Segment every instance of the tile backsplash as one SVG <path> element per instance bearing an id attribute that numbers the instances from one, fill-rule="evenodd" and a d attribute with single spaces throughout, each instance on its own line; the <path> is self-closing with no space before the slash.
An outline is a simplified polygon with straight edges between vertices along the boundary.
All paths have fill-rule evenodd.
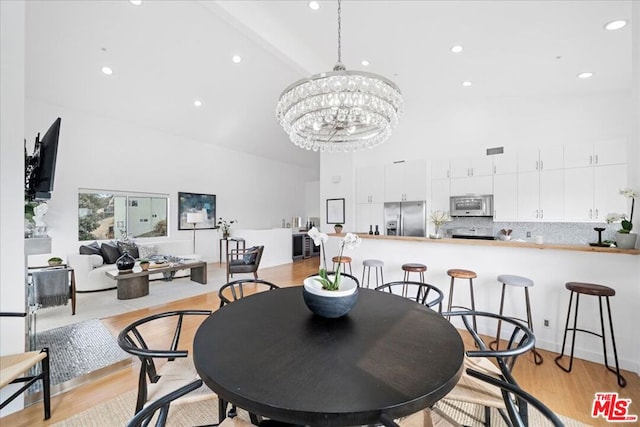
<path id="1" fill-rule="evenodd" d="M 492 228 L 494 236 L 498 236 L 501 229 L 512 229 L 511 240 L 530 241 L 534 243 L 536 236 L 542 236 L 544 243 L 555 244 L 586 244 L 598 241 L 598 234 L 593 227 L 604 227 L 605 229 L 602 233 L 602 240 L 615 240 L 615 233 L 620 228 L 620 224 L 608 224 L 600 222 L 588 223 L 554 222 L 495 222 L 490 218 L 475 218 L 455 218 L 441 227 L 441 232 L 449 237 L 453 228 Z"/>

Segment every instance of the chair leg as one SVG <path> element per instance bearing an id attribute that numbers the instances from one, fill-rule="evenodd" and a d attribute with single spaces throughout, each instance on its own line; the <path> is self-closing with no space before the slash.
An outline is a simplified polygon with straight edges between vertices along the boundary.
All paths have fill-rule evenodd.
<path id="1" fill-rule="evenodd" d="M 449 312 L 451 311 L 453 295 L 454 283 L 454 277 L 451 277 L 448 301 L 447 312 Z M 449 320 L 449 316 L 447 316 L 447 320 Z"/>
<path id="2" fill-rule="evenodd" d="M 532 332 L 534 332 L 533 324 L 530 305 L 530 299 L 528 289 L 528 287 L 525 287 L 525 297 L 526 303 L 527 321 L 528 325 Z M 543 358 L 536 349 L 535 344 L 532 350 L 534 358 L 534 364 L 539 365 L 543 363 Z"/>
<path id="3" fill-rule="evenodd" d="M 617 382 L 620 387 L 625 387 L 627 383 L 622 374 L 621 376 L 618 362 L 617 351 L 614 334 L 611 315 L 611 311 L 610 306 L 609 297 L 606 297 L 608 315 L 611 337 L 613 347 L 614 357 L 616 369 L 614 370 L 608 365 L 607 358 L 604 325 L 602 311 L 602 297 L 599 297 L 600 312 L 601 324 L 603 347 L 605 365 L 609 371 L 614 372 L 617 376 Z"/>
<path id="4" fill-rule="evenodd" d="M 569 309 L 568 307 L 567 317 L 563 341 L 562 349 L 560 355 L 554 359 L 555 363 L 562 369 L 566 372 L 571 372 L 572 368 L 573 357 L 576 332 L 577 318 L 579 302 L 579 294 L 576 294 L 576 303 L 573 328 L 569 328 L 569 322 L 572 304 L 573 296 L 574 292 L 572 291 L 570 296 Z M 564 353 L 565 346 L 567 333 L 570 329 L 573 331 L 571 352 L 569 365 L 568 369 L 563 367 L 558 361 L 563 357 Z"/>
<path id="5" fill-rule="evenodd" d="M 494 350 L 493 344 L 495 344 L 495 350 L 498 351 L 499 349 L 499 345 L 501 330 L 501 320 L 498 320 L 497 331 L 496 340 L 489 343 L 489 347 Z M 504 301 L 505 297 L 506 284 L 503 283 L 502 285 L 501 300 L 500 304 L 499 315 L 502 316 L 503 314 Z"/>
<path id="6" fill-rule="evenodd" d="M 73 269 L 70 271 L 71 279 L 70 292 L 71 296 L 72 306 L 72 315 L 76 315 L 76 292 L 75 273 Z"/>
<path id="7" fill-rule="evenodd" d="M 476 312 L 475 311 L 475 302 L 473 286 L 473 279 L 469 278 L 470 291 L 471 305 L 472 311 Z M 475 314 L 473 317 L 473 321 L 474 329 L 476 332 L 478 331 L 476 319 L 476 318 Z"/>
<path id="8" fill-rule="evenodd" d="M 50 419 L 51 411 L 50 396 L 50 372 L 49 355 L 49 351 L 47 347 L 42 350 L 47 354 L 45 358 L 41 361 L 42 370 L 43 392 L 44 414 L 44 419 L 46 420 Z"/>

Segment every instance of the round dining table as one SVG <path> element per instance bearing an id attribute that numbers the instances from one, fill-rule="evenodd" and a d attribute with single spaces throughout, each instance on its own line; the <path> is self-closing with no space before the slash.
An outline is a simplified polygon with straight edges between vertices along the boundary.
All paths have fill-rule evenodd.
<path id="1" fill-rule="evenodd" d="M 193 356 L 196 369 L 205 383 L 225 401 L 230 402 L 253 414 L 284 422 L 313 426 L 353 426 L 380 423 L 381 418 L 396 419 L 431 406 L 446 395 L 457 383 L 463 368 L 464 346 L 458 331 L 438 313 L 409 299 L 383 292 L 360 288 L 357 304 L 347 315 L 336 319 L 323 318 L 312 313 L 305 305 L 301 287 L 290 287 L 255 294 L 221 307 L 201 324 L 194 337 Z"/>

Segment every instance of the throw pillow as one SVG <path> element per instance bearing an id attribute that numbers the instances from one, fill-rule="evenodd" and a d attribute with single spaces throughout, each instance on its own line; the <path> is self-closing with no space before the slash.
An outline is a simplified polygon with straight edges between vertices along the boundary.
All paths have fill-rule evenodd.
<path id="1" fill-rule="evenodd" d="M 105 264 L 114 264 L 121 255 L 116 243 L 110 242 L 105 242 L 101 244 L 101 249 Z"/>
<path id="2" fill-rule="evenodd" d="M 255 262 L 257 255 L 257 250 L 258 248 L 254 246 L 247 249 L 247 250 L 243 256 L 243 260 L 245 264 L 249 265 L 255 263 Z"/>
<path id="3" fill-rule="evenodd" d="M 136 259 L 140 258 L 138 248 L 135 242 L 129 241 L 130 242 L 118 241 L 117 246 L 119 250 L 121 255 L 128 251 L 129 255 Z"/>
<path id="4" fill-rule="evenodd" d="M 93 242 L 85 245 L 81 245 L 79 249 L 79 253 L 85 255 L 98 255 L 102 256 L 102 254 L 100 246 L 96 241 Z"/>
<path id="5" fill-rule="evenodd" d="M 139 245 L 138 248 L 139 257 L 141 258 L 148 259 L 152 257 L 157 254 L 157 247 L 154 245 L 150 245 L 146 244 L 148 245 Z"/>

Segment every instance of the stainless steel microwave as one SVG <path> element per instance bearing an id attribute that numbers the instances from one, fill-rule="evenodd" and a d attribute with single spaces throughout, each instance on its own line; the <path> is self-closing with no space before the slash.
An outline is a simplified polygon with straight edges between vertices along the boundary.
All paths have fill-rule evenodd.
<path id="1" fill-rule="evenodd" d="M 493 195 L 465 195 L 461 196 L 450 196 L 450 216 L 455 217 L 493 217 Z"/>

